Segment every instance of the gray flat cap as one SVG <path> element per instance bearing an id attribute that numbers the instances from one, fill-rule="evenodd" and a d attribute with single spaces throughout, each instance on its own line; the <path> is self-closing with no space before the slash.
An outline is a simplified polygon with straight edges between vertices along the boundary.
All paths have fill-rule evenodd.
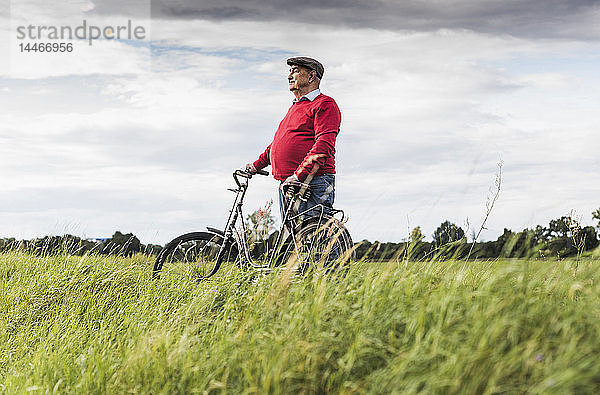
<path id="1" fill-rule="evenodd" d="M 322 77 L 324 72 L 324 68 L 322 64 L 316 60 L 312 58 L 306 57 L 293 57 L 288 59 L 287 60 L 287 64 L 291 66 L 294 65 L 305 67 L 311 70 L 316 71 L 317 76 L 320 80 Z"/>

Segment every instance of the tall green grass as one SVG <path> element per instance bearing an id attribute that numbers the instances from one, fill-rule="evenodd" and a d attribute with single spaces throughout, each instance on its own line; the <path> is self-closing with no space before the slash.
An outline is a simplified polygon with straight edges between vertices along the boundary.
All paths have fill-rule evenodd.
<path id="1" fill-rule="evenodd" d="M 600 311 L 599 258 L 588 258 L 575 265 L 573 261 L 415 262 L 392 262 L 384 264 L 355 264 L 345 278 L 311 275 L 300 279 L 285 271 L 262 276 L 225 267 L 210 281 L 199 283 L 189 279 L 168 277 L 152 281 L 150 257 L 72 256 L 38 257 L 20 253 L 0 254 L 0 390 L 9 393 L 320 393 L 594 393 L 600 388 Z"/>

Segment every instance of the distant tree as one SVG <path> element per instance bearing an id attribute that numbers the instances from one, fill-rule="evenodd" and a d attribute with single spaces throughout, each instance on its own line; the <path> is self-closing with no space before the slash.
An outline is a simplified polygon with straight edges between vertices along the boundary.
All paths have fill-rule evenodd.
<path id="1" fill-rule="evenodd" d="M 573 243 L 568 237 L 556 237 L 549 240 L 545 245 L 546 251 L 553 255 L 557 257 L 564 257 L 578 253 L 576 247 Z"/>
<path id="2" fill-rule="evenodd" d="M 437 228 L 433 234 L 433 241 L 436 246 L 441 246 L 448 243 L 457 241 L 461 240 L 464 236 L 464 230 L 460 227 L 458 227 L 454 224 L 446 220 Z"/>
<path id="3" fill-rule="evenodd" d="M 549 226 L 546 231 L 546 236 L 549 240 L 551 238 L 562 237 L 568 237 L 569 233 L 569 225 L 570 218 L 566 216 L 561 217 L 550 221 Z"/>
<path id="4" fill-rule="evenodd" d="M 410 235 L 409 238 L 409 242 L 415 243 L 416 242 L 421 242 L 425 237 L 422 232 L 419 225 L 412 230 Z"/>
<path id="5" fill-rule="evenodd" d="M 495 256 L 500 256 L 500 253 L 504 250 L 505 246 L 506 245 L 515 237 L 515 233 L 511 230 L 507 228 L 504 228 L 503 232 L 494 243 L 495 245 Z"/>
<path id="6" fill-rule="evenodd" d="M 125 234 L 121 233 L 120 231 L 116 231 L 111 238 L 105 241 L 102 245 L 101 250 L 103 254 L 122 255 L 127 256 L 132 256 L 133 254 L 141 251 L 141 243 L 139 239 L 131 233 Z"/>
<path id="7" fill-rule="evenodd" d="M 499 256 L 496 247 L 496 241 L 489 241 L 487 242 L 481 242 L 477 243 L 473 251 L 472 257 L 477 258 L 493 258 Z"/>
<path id="8" fill-rule="evenodd" d="M 591 249 L 596 248 L 599 244 L 598 236 L 595 228 L 591 226 L 586 226 L 580 230 L 584 238 L 585 248 L 587 250 Z"/>

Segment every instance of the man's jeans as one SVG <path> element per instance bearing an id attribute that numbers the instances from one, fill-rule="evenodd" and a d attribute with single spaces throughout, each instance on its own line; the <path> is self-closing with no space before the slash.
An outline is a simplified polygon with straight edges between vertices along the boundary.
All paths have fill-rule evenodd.
<path id="1" fill-rule="evenodd" d="M 311 188 L 310 195 L 306 202 L 302 201 L 299 208 L 299 214 L 319 204 L 324 206 L 325 213 L 329 213 L 333 206 L 335 194 L 335 174 L 324 174 L 319 176 L 315 176 L 309 184 Z M 279 202 L 281 215 L 283 220 L 288 203 L 280 187 L 279 189 Z M 321 211 L 320 207 L 310 211 L 303 215 L 303 219 L 307 218 L 314 215 L 320 215 Z"/>

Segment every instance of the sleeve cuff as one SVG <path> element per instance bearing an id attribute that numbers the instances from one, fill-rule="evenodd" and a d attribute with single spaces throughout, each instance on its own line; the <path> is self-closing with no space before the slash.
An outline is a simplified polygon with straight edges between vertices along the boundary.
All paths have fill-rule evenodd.
<path id="1" fill-rule="evenodd" d="M 260 160 L 255 160 L 257 161 L 253 162 L 253 166 L 258 170 L 260 170 L 267 166 L 263 164 Z"/>
<path id="2" fill-rule="evenodd" d="M 308 172 L 302 171 L 298 172 L 297 170 L 293 175 L 296 179 L 296 180 L 301 181 L 305 180 L 308 174 Z M 304 174 L 305 173 L 307 174 Z"/>

